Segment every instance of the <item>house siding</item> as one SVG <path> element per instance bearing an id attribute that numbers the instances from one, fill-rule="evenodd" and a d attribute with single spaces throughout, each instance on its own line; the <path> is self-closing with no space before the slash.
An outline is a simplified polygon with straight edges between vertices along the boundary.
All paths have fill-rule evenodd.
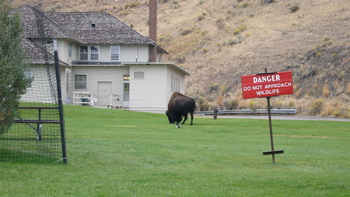
<path id="1" fill-rule="evenodd" d="M 168 84 L 166 82 L 167 74 L 167 67 L 158 65 L 130 65 L 130 102 L 129 109 L 136 111 L 165 111 L 167 104 L 166 92 Z M 135 79 L 134 74 L 136 72 L 144 72 L 144 79 Z"/>
<path id="2" fill-rule="evenodd" d="M 172 76 L 173 76 L 179 79 L 179 88 L 178 92 L 185 94 L 184 83 L 185 85 L 185 77 L 182 72 L 170 66 L 167 67 L 166 80 L 167 84 L 166 93 L 166 101 L 168 101 L 172 95 L 172 94 L 176 91 L 172 90 Z M 166 102 L 166 106 L 168 103 L 168 102 Z"/>
<path id="3" fill-rule="evenodd" d="M 123 75 L 129 74 L 129 70 L 125 67 L 73 67 L 72 75 L 73 81 L 73 91 L 88 92 L 93 92 L 93 97 L 97 99 L 96 105 L 104 106 L 109 105 L 109 100 L 105 98 L 106 96 L 101 97 L 98 95 L 102 94 L 98 92 L 98 82 L 111 82 L 111 90 L 108 95 L 108 99 L 111 94 L 117 94 L 121 98 L 123 94 Z M 81 75 L 87 75 L 87 89 L 74 89 L 74 76 L 78 74 Z M 122 105 L 122 98 L 117 104 Z"/>
<path id="4" fill-rule="evenodd" d="M 31 65 L 30 70 L 33 80 L 31 84 L 31 87 L 27 88 L 26 93 L 22 95 L 20 101 L 23 102 L 32 102 L 53 103 L 57 103 L 57 100 L 53 100 L 58 97 L 53 97 L 52 95 L 57 93 L 56 85 L 56 81 L 55 66 L 53 65 L 45 66 L 47 65 Z M 62 100 L 66 102 L 67 96 L 68 98 L 67 82 L 66 84 L 67 78 L 66 69 L 61 67 L 60 70 L 60 75 L 62 95 Z M 51 85 L 54 84 L 54 86 Z"/>
<path id="5" fill-rule="evenodd" d="M 168 66 L 166 75 L 167 77 L 167 79 L 166 80 L 168 85 L 167 88 L 166 93 L 167 91 L 167 98 L 169 99 L 173 93 L 174 91 L 171 86 L 172 84 L 172 76 L 173 76 L 179 79 L 179 90 L 176 90 L 179 92 L 184 94 L 185 89 L 184 88 L 185 77 L 184 76 L 180 71 L 174 69 L 169 66 Z"/>
<path id="6" fill-rule="evenodd" d="M 68 47 L 69 43 L 68 40 L 63 39 L 59 39 L 57 43 L 58 47 L 58 53 L 59 59 L 67 63 L 68 64 L 70 64 L 68 53 Z"/>
<path id="7" fill-rule="evenodd" d="M 124 62 L 147 62 L 148 60 L 148 47 L 146 46 L 138 45 L 134 45 L 130 46 L 124 45 L 126 46 L 121 46 L 121 61 Z"/>

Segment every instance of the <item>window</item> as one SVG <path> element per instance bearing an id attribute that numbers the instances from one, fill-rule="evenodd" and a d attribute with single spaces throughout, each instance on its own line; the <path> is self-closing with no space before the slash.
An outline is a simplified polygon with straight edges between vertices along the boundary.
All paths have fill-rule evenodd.
<path id="1" fill-rule="evenodd" d="M 75 75 L 75 89 L 87 89 L 87 75 Z"/>
<path id="2" fill-rule="evenodd" d="M 72 57 L 72 43 L 69 43 L 68 48 L 68 56 L 71 57 Z"/>
<path id="3" fill-rule="evenodd" d="M 32 83 L 31 85 L 33 79 L 35 78 L 32 76 L 32 72 L 30 68 L 29 68 L 25 70 L 24 74 L 26 79 L 27 79 L 31 80 L 27 87 L 27 88 L 31 88 L 32 87 Z"/>
<path id="4" fill-rule="evenodd" d="M 126 102 L 124 101 L 128 102 L 130 99 L 129 100 L 130 92 L 130 86 L 129 82 L 124 82 L 123 85 L 123 101 Z"/>
<path id="5" fill-rule="evenodd" d="M 180 90 L 180 80 L 179 78 L 172 75 L 171 76 L 171 91 L 174 92 L 179 92 Z"/>
<path id="6" fill-rule="evenodd" d="M 123 81 L 129 81 L 130 80 L 130 76 L 128 75 L 123 75 Z"/>
<path id="7" fill-rule="evenodd" d="M 111 48 L 111 60 L 119 60 L 119 55 L 120 57 L 119 53 L 120 51 L 120 47 L 118 46 L 111 46 L 110 50 Z"/>
<path id="8" fill-rule="evenodd" d="M 180 90 L 180 80 L 181 79 L 177 78 L 176 79 L 175 91 L 179 92 Z"/>
<path id="9" fill-rule="evenodd" d="M 53 44 L 53 40 L 51 39 L 47 39 L 46 42 L 46 44 L 50 45 L 51 44 L 52 45 Z"/>
<path id="10" fill-rule="evenodd" d="M 91 53 L 91 60 L 99 60 L 99 52 L 98 48 L 99 50 L 98 46 L 91 46 L 91 51 L 90 49 Z"/>
<path id="11" fill-rule="evenodd" d="M 144 72 L 134 72 L 134 79 L 144 79 Z"/>
<path id="12" fill-rule="evenodd" d="M 69 84 L 70 82 L 69 77 L 69 73 L 67 73 L 66 76 L 66 91 L 69 91 Z"/>
<path id="13" fill-rule="evenodd" d="M 99 47 L 97 46 L 81 46 L 80 49 L 80 60 L 99 60 Z"/>
<path id="14" fill-rule="evenodd" d="M 88 60 L 88 46 L 81 46 L 80 49 L 80 60 Z"/>

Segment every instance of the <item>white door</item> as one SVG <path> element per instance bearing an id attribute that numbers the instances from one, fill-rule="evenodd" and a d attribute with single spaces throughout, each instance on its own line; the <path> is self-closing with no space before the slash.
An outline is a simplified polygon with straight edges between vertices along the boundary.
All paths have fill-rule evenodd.
<path id="1" fill-rule="evenodd" d="M 98 82 L 97 92 L 98 96 L 97 101 L 97 105 L 102 106 L 111 104 L 110 103 L 110 96 L 112 92 L 112 83 L 110 82 Z"/>
<path id="2" fill-rule="evenodd" d="M 130 85 L 128 81 L 124 81 L 126 82 L 123 82 L 123 107 L 129 107 L 129 99 L 130 89 Z"/>

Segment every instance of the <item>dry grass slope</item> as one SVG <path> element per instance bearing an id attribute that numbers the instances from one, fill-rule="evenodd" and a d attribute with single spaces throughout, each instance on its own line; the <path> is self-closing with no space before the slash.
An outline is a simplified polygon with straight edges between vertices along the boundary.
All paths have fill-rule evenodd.
<path id="1" fill-rule="evenodd" d="M 201 100 L 205 106 L 226 105 L 230 107 L 249 108 L 250 101 L 259 107 L 265 107 L 266 102 L 262 99 L 251 101 L 242 99 L 240 87 L 240 76 L 263 72 L 265 67 L 270 71 L 293 71 L 294 77 L 295 95 L 274 98 L 274 107 L 297 107 L 301 109 L 301 113 L 329 116 L 350 117 L 350 41 L 350 1 L 346 0 L 249 0 L 190 0 L 158 0 L 158 43 L 171 53 L 166 57 L 166 61 L 175 62 L 193 74 L 186 79 L 186 93 Z M 56 1 L 42 0 L 29 2 L 29 4 L 38 6 L 39 10 L 56 12 L 65 11 L 102 11 L 110 13 L 126 23 L 133 25 L 134 29 L 148 37 L 148 0 L 99 0 L 89 1 L 85 0 L 71 1 L 64 0 Z M 314 113 L 312 107 L 315 102 L 319 103 L 319 99 L 323 100 L 320 112 Z M 19 6 L 26 2 L 22 0 L 13 0 L 13 6 Z"/>

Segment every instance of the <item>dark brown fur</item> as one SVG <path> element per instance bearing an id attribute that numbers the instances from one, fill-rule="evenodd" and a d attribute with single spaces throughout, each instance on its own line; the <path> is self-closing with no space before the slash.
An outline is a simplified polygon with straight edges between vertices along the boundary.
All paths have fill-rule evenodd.
<path id="1" fill-rule="evenodd" d="M 174 92 L 170 98 L 169 100 L 168 107 L 168 111 L 167 109 L 166 114 L 168 117 L 169 123 L 174 123 L 178 124 L 182 121 L 182 117 L 184 117 L 184 121 L 181 123 L 184 124 L 188 118 L 188 113 L 192 114 L 191 115 L 191 125 L 193 125 L 193 114 L 196 107 L 196 105 L 194 99 L 186 96 L 178 92 Z"/>

